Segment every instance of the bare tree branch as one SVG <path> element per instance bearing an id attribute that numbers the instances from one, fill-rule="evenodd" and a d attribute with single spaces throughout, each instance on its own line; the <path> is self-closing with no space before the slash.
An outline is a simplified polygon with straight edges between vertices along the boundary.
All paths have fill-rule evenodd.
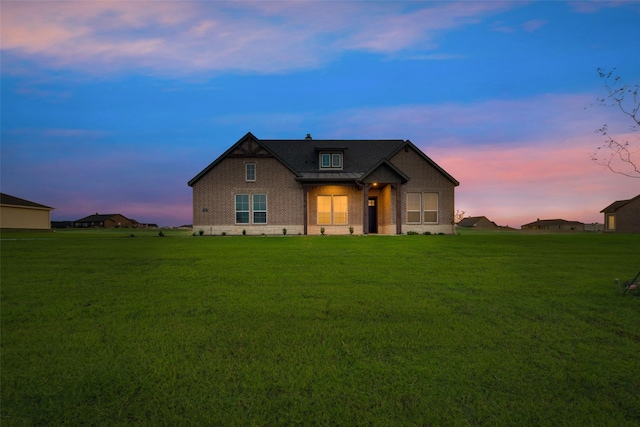
<path id="1" fill-rule="evenodd" d="M 640 143 L 637 148 L 627 140 L 621 141 L 610 133 L 607 124 L 596 130 L 604 139 L 604 143 L 598 147 L 591 155 L 591 160 L 608 168 L 611 172 L 634 178 L 640 178 Z M 633 133 L 640 131 L 640 82 L 633 85 L 626 84 L 621 81 L 620 77 L 614 74 L 615 68 L 610 71 L 598 67 L 599 77 L 604 80 L 604 86 L 608 94 L 607 98 L 598 99 L 598 104 L 607 107 L 614 106 L 633 121 L 628 130 Z"/>

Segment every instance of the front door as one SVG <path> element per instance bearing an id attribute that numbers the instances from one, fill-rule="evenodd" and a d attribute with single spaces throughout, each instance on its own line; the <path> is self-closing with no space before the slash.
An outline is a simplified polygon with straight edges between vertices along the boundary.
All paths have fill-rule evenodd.
<path id="1" fill-rule="evenodd" d="M 377 233 L 378 229 L 377 228 L 377 197 L 372 197 L 368 199 L 368 233 Z"/>

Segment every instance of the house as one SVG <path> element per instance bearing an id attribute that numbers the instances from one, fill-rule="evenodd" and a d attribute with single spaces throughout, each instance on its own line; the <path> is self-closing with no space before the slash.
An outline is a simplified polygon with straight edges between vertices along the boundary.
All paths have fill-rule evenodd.
<path id="1" fill-rule="evenodd" d="M 537 221 L 527 224 L 521 226 L 521 230 L 531 230 L 554 231 L 567 231 L 571 232 L 580 231 L 584 231 L 584 223 L 576 221 L 569 221 L 562 219 L 554 219 L 542 220 L 538 219 Z"/>
<path id="2" fill-rule="evenodd" d="M 3 193 L 0 193 L 0 229 L 22 229 L 45 230 L 50 230 L 51 226 L 50 213 L 54 208 Z"/>
<path id="3" fill-rule="evenodd" d="M 134 226 L 134 223 L 129 219 L 120 214 L 99 214 L 97 213 L 75 221 L 74 222 L 74 227 L 79 228 L 130 228 Z"/>
<path id="4" fill-rule="evenodd" d="M 323 234 L 400 234 L 409 232 L 454 233 L 454 189 L 459 183 L 411 142 L 402 140 L 315 140 L 309 135 L 303 140 L 262 140 L 248 133 L 188 182 L 193 194 L 193 229 L 210 235 L 229 234 L 282 234 L 286 231 L 290 234 L 316 235 Z"/>
<path id="5" fill-rule="evenodd" d="M 463 219 L 457 223 L 457 227 L 471 228 L 482 229 L 497 229 L 501 228 L 495 222 L 491 221 L 485 216 L 479 216 L 475 217 L 468 217 Z"/>
<path id="6" fill-rule="evenodd" d="M 604 218 L 605 232 L 630 233 L 640 233 L 640 194 L 632 199 L 616 201 L 602 210 L 601 213 L 604 213 Z"/>

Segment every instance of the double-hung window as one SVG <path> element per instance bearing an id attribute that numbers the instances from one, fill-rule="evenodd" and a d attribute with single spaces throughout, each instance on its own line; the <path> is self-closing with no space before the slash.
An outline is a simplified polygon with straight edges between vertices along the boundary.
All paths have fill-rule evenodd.
<path id="1" fill-rule="evenodd" d="M 319 225 L 344 225 L 348 224 L 348 197 L 343 195 L 336 195 L 334 196 L 328 195 L 317 196 L 317 221 Z"/>
<path id="2" fill-rule="evenodd" d="M 416 224 L 423 223 L 438 223 L 438 193 L 407 193 L 407 203 L 406 207 L 407 213 L 407 223 L 412 223 Z"/>
<path id="3" fill-rule="evenodd" d="M 235 200 L 236 222 L 238 224 L 267 224 L 267 194 L 255 194 L 251 195 L 247 194 L 235 194 Z"/>
<path id="4" fill-rule="evenodd" d="M 420 223 L 421 213 L 421 193 L 407 193 L 407 223 Z"/>
<path id="5" fill-rule="evenodd" d="M 423 193 L 423 223 L 438 223 L 438 193 Z"/>
<path id="6" fill-rule="evenodd" d="M 250 219 L 249 198 L 249 194 L 236 194 L 235 199 L 236 223 L 241 224 L 248 224 Z"/>
<path id="7" fill-rule="evenodd" d="M 253 224 L 267 224 L 267 198 L 266 194 L 253 194 Z"/>

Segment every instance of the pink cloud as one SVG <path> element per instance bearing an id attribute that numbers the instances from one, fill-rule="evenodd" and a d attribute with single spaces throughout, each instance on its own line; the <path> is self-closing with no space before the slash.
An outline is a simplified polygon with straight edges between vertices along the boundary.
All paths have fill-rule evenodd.
<path id="1" fill-rule="evenodd" d="M 431 157 L 462 183 L 457 190 L 457 207 L 471 216 L 484 215 L 501 225 L 507 225 L 518 228 L 522 225 L 540 218 L 545 219 L 560 218 L 588 223 L 603 221 L 599 211 L 615 200 L 631 198 L 640 192 L 640 186 L 634 179 L 613 174 L 589 161 L 589 148 L 593 141 L 589 138 L 577 138 L 572 140 L 563 140 L 560 146 L 556 140 L 542 140 L 531 146 L 509 147 L 486 145 L 478 147 L 424 147 Z"/>
<path id="2" fill-rule="evenodd" d="M 387 3 L 331 2 L 271 2 L 255 3 L 233 2 L 154 2 L 152 8 L 145 2 L 100 1 L 96 2 L 10 2 L 3 4 L 2 23 L 2 49 L 16 55 L 37 60 L 48 66 L 76 68 L 95 73 L 115 71 L 125 67 L 134 67 L 164 74 L 190 74 L 205 71 L 239 70 L 257 72 L 275 72 L 316 67 L 335 58 L 346 50 L 365 50 L 387 54 L 418 46 L 422 49 L 433 49 L 432 39 L 439 32 L 472 23 L 487 15 L 512 7 L 509 3 L 482 2 L 462 3 L 426 3 L 416 10 L 406 10 L 407 4 Z"/>

